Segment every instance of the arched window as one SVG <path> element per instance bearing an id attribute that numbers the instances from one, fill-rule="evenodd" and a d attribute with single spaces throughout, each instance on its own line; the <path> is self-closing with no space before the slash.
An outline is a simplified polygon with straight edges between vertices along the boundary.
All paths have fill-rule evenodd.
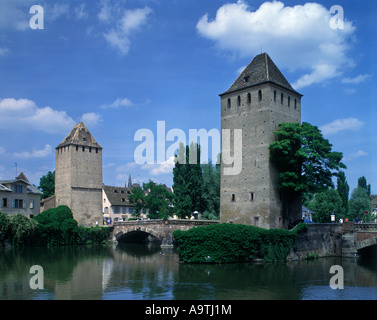
<path id="1" fill-rule="evenodd" d="M 251 93 L 248 93 L 247 96 L 247 101 L 249 105 L 251 102 Z"/>
<path id="2" fill-rule="evenodd" d="M 258 92 L 258 97 L 259 101 L 262 101 L 262 92 L 260 89 Z"/>
<path id="3" fill-rule="evenodd" d="M 239 107 L 241 104 L 241 99 L 239 95 L 237 98 L 237 106 Z"/>
<path id="4" fill-rule="evenodd" d="M 231 108 L 231 100 L 232 99 L 228 98 L 227 103 L 227 107 L 230 108 Z"/>
<path id="5" fill-rule="evenodd" d="M 283 104 L 284 96 L 283 92 L 281 95 L 281 104 Z"/>

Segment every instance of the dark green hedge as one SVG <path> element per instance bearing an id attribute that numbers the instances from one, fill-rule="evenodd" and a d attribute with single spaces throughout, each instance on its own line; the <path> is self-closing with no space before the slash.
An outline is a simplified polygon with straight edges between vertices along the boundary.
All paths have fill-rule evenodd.
<path id="1" fill-rule="evenodd" d="M 9 216 L 0 212 L 0 244 L 7 242 L 15 246 L 60 246 L 69 245 L 92 244 L 99 244 L 106 243 L 109 239 L 112 229 L 108 227 L 87 227 L 79 226 L 72 213 L 69 207 L 65 206 L 60 206 L 43 212 L 31 219 L 21 214 Z"/>
<path id="2" fill-rule="evenodd" d="M 227 224 L 223 223 L 214 225 L 197 227 L 185 231 L 177 230 L 173 232 L 173 236 L 178 247 L 178 252 L 182 261 L 190 263 L 229 263 L 250 261 L 256 258 L 260 258 L 266 261 L 272 261 L 285 260 L 287 256 L 296 243 L 298 233 L 306 229 L 306 224 L 299 224 L 293 231 L 289 231 L 280 229 L 263 229 L 251 226 L 236 224 Z"/>

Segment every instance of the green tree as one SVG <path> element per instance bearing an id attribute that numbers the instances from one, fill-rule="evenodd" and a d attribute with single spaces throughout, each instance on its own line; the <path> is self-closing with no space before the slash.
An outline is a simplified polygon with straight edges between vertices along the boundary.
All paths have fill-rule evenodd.
<path id="1" fill-rule="evenodd" d="M 331 222 L 331 214 L 334 213 L 336 221 L 344 217 L 342 214 L 342 200 L 338 192 L 334 189 L 328 189 L 328 190 L 316 194 L 314 201 L 310 204 L 310 208 L 313 212 L 313 221 L 317 223 L 327 223 Z"/>
<path id="2" fill-rule="evenodd" d="M 342 153 L 332 151 L 332 146 L 328 140 L 323 137 L 321 132 L 317 127 L 305 122 L 303 123 L 281 123 L 278 130 L 274 132 L 276 141 L 270 144 L 270 155 L 272 162 L 279 172 L 278 185 L 282 196 L 283 206 L 283 214 L 285 221 L 293 211 L 301 210 L 301 206 L 298 205 L 304 192 L 313 193 L 321 192 L 334 187 L 331 177 L 336 176 L 340 168 L 347 168 L 342 162 Z"/>
<path id="3" fill-rule="evenodd" d="M 67 245 L 76 243 L 76 238 L 78 230 L 78 225 L 77 221 L 73 217 L 72 212 L 69 207 L 62 205 L 61 206 L 44 211 L 33 218 L 38 222 L 38 233 L 39 233 L 37 241 L 41 244 L 54 245 Z"/>
<path id="4" fill-rule="evenodd" d="M 12 244 L 16 246 L 25 246 L 30 244 L 37 229 L 38 223 L 34 220 L 29 218 L 22 214 L 16 214 L 9 217 L 9 239 Z"/>
<path id="5" fill-rule="evenodd" d="M 337 180 L 337 191 L 342 201 L 342 203 L 340 215 L 342 218 L 345 218 L 348 212 L 349 204 L 348 205 L 349 197 L 349 186 L 346 180 L 346 177 L 344 171 L 339 171 L 338 177 Z"/>
<path id="6" fill-rule="evenodd" d="M 369 197 L 371 194 L 371 185 L 367 183 L 367 181 L 365 177 L 363 176 L 358 179 L 358 187 L 365 189 Z"/>
<path id="7" fill-rule="evenodd" d="M 358 218 L 359 220 L 363 219 L 364 221 L 370 219 L 371 214 L 372 210 L 372 205 L 371 198 L 368 192 L 367 188 L 366 188 L 359 186 L 353 190 L 349 201 L 349 209 L 348 214 L 349 218 L 354 220 L 354 219 Z M 369 213 L 366 217 L 364 214 L 365 210 L 366 211 L 370 212 Z"/>
<path id="8" fill-rule="evenodd" d="M 195 142 L 185 147 L 181 142 L 177 153 L 175 156 L 175 166 L 173 169 L 174 206 L 176 215 L 181 218 L 190 217 L 194 211 L 201 211 L 202 207 L 202 169 L 200 163 L 200 148 Z"/>
<path id="9" fill-rule="evenodd" d="M 140 214 L 145 211 L 146 207 L 144 190 L 140 187 L 139 186 L 132 188 L 132 189 L 131 193 L 128 198 L 131 204 L 134 204 L 134 211 L 132 215 L 137 218 L 140 217 Z"/>
<path id="10" fill-rule="evenodd" d="M 144 190 L 148 190 L 148 192 L 144 199 L 145 203 L 145 207 L 149 210 L 148 214 L 148 218 L 155 219 L 162 219 L 167 218 L 173 214 L 172 205 L 173 198 L 173 194 L 166 189 L 166 187 L 160 184 L 156 184 L 152 181 L 147 182 L 149 183 L 144 183 L 143 186 Z"/>
<path id="11" fill-rule="evenodd" d="M 202 205 L 202 218 L 206 219 L 215 220 L 219 219 L 220 211 L 220 177 L 221 169 L 220 164 L 213 165 L 211 160 L 210 162 L 202 165 Z"/>
<path id="12" fill-rule="evenodd" d="M 8 215 L 4 213 L 0 212 L 0 245 L 1 243 L 3 244 L 8 237 L 9 228 L 10 224 L 10 220 Z"/>
<path id="13" fill-rule="evenodd" d="M 48 173 L 40 178 L 40 182 L 38 187 L 43 193 L 41 197 L 43 199 L 45 199 L 55 194 L 55 171 L 53 172 L 49 171 Z"/>

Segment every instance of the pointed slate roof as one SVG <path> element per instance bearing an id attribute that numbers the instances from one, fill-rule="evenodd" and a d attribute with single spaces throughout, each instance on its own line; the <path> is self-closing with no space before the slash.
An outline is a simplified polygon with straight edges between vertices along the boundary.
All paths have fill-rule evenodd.
<path id="1" fill-rule="evenodd" d="M 220 96 L 240 90 L 258 85 L 269 82 L 277 85 L 291 91 L 296 94 L 302 95 L 295 91 L 281 72 L 270 58 L 267 53 L 263 53 L 256 56 L 244 70 L 228 90 L 221 94 Z"/>
<path id="2" fill-rule="evenodd" d="M 83 122 L 79 122 L 81 123 L 76 124 L 69 134 L 66 137 L 58 146 L 57 148 L 58 148 L 69 145 L 76 145 L 92 147 L 99 148 L 103 149 L 102 148 L 96 141 L 88 130 Z"/>

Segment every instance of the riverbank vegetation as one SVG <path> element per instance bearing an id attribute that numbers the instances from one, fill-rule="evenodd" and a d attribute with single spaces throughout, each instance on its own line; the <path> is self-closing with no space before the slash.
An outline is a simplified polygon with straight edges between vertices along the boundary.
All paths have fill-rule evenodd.
<path id="1" fill-rule="evenodd" d="M 7 243 L 14 246 L 58 246 L 71 245 L 94 244 L 106 243 L 108 241 L 111 229 L 107 227 L 89 227 L 79 226 L 76 220 L 74 220 L 71 210 L 66 206 L 59 206 L 59 207 L 48 210 L 41 213 L 33 218 L 29 218 L 21 214 L 12 215 L 8 215 L 0 212 L 0 245 Z"/>
<path id="2" fill-rule="evenodd" d="M 223 223 L 214 225 L 193 228 L 186 231 L 177 230 L 173 232 L 173 236 L 178 247 L 178 252 L 182 261 L 189 263 L 229 263 L 253 261 L 255 259 L 261 259 L 264 261 L 284 261 L 292 249 L 296 244 L 298 234 L 305 231 L 307 227 L 305 224 L 299 224 L 296 228 L 291 231 L 279 229 L 264 229 L 256 227 L 237 224 L 230 224 Z"/>

